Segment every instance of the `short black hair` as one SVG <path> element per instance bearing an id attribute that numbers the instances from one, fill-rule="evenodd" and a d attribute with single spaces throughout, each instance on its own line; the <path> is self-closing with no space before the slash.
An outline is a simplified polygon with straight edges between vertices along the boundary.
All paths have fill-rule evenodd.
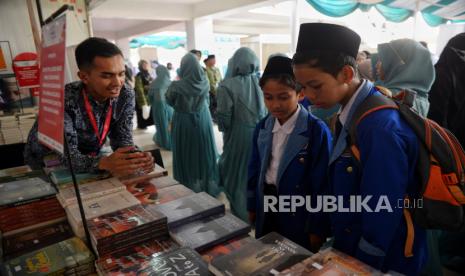
<path id="1" fill-rule="evenodd" d="M 200 57 L 202 55 L 201 51 L 194 49 L 193 49 L 189 52 L 195 55 L 198 54 L 200 54 Z"/>
<path id="2" fill-rule="evenodd" d="M 121 50 L 114 44 L 103 38 L 91 37 L 81 42 L 77 47 L 75 51 L 75 57 L 77 65 L 80 70 L 85 69 L 92 67 L 94 59 L 98 56 L 107 58 L 119 55 L 123 56 Z"/>
<path id="3" fill-rule="evenodd" d="M 343 67 L 347 65 L 353 67 L 358 77 L 358 67 L 355 58 L 349 55 L 343 53 L 331 51 L 317 50 L 306 52 L 297 52 L 293 57 L 292 61 L 293 65 L 299 65 L 306 64 L 311 67 L 320 69 L 336 78 L 339 73 Z"/>
<path id="4" fill-rule="evenodd" d="M 365 54 L 367 58 L 371 58 L 371 53 L 367 50 L 363 50 L 365 51 L 361 51 L 364 53 L 365 53 Z"/>
<path id="5" fill-rule="evenodd" d="M 274 80 L 278 82 L 279 83 L 299 92 L 300 89 L 297 88 L 297 84 L 294 76 L 293 75 L 285 74 L 274 74 L 272 75 L 266 75 L 260 78 L 259 83 L 260 87 L 263 88 L 269 80 Z"/>

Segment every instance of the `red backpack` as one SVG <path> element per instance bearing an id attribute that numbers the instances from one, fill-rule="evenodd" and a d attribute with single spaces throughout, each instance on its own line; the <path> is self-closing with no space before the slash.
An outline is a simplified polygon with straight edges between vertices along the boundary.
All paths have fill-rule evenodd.
<path id="1" fill-rule="evenodd" d="M 384 95 L 372 95 L 359 105 L 348 125 L 350 150 L 355 158 L 360 162 L 360 155 L 357 145 L 356 129 L 359 123 L 367 116 L 373 112 L 384 109 L 396 109 L 415 133 L 419 142 L 419 157 L 417 163 L 417 172 L 419 176 L 420 197 L 423 201 L 423 206 L 403 209 L 404 216 L 407 224 L 407 236 L 404 253 L 406 257 L 413 255 L 412 251 L 414 235 L 413 221 L 424 228 L 429 229 L 440 229 L 450 231 L 460 231 L 465 229 L 465 153 L 457 139 L 451 132 L 429 119 L 422 117 L 411 108 L 415 96 L 415 92 L 407 90 L 401 92 L 394 98 L 390 98 L 385 95 L 390 93 L 384 88 L 378 88 Z"/>

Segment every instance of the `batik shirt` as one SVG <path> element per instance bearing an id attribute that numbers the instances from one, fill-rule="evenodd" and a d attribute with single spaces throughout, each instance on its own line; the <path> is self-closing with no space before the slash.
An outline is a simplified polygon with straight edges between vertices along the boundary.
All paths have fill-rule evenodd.
<path id="1" fill-rule="evenodd" d="M 79 81 L 67 84 L 65 87 L 65 101 L 64 130 L 66 134 L 69 145 L 69 151 L 72 159 L 73 167 L 77 172 L 86 172 L 98 169 L 98 163 L 102 155 L 100 152 L 101 147 L 86 110 L 83 95 L 83 83 Z M 125 85 L 121 90 L 119 97 L 109 100 L 104 103 L 100 103 L 87 94 L 99 131 L 101 135 L 103 129 L 107 112 L 112 104 L 112 116 L 108 136 L 112 149 L 115 150 L 121 147 L 133 145 L 132 130 L 133 125 L 132 122 L 135 106 L 134 91 L 129 86 Z M 34 168 L 39 168 L 43 166 L 43 158 L 52 151 L 38 142 L 38 125 L 36 121 L 29 134 L 27 144 L 25 148 L 25 163 Z M 64 155 L 60 157 L 63 164 L 68 164 Z"/>

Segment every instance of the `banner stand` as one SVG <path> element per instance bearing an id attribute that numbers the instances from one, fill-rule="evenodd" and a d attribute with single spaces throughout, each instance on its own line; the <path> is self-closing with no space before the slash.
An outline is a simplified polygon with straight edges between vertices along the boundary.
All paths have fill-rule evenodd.
<path id="1" fill-rule="evenodd" d="M 89 232 L 87 225 L 86 215 L 85 214 L 81 197 L 78 184 L 72 162 L 71 156 L 69 150 L 69 145 L 68 138 L 65 132 L 63 132 L 64 143 L 63 148 L 63 153 L 66 157 L 69 165 L 69 170 L 71 174 L 75 192 L 78 205 L 82 221 L 86 239 L 86 243 L 89 249 L 94 255 L 96 257 L 98 256 L 93 248 L 91 244 L 91 240 Z M 52 23 L 59 17 L 71 8 L 73 7 L 68 5 L 64 5 L 55 12 L 48 18 L 43 22 L 41 22 L 41 26 Z M 42 14 L 39 0 L 37 1 L 38 5 L 39 18 L 42 18 Z M 41 67 L 43 66 L 41 63 Z"/>

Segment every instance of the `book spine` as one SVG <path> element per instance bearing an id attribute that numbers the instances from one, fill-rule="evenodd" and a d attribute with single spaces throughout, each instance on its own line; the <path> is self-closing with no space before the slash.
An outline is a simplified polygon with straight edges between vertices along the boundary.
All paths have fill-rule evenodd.
<path id="1" fill-rule="evenodd" d="M 54 198 L 56 198 L 56 194 L 52 194 L 41 197 L 22 201 L 15 202 L 13 203 L 9 203 L 1 206 L 1 209 L 6 208 L 12 208 L 24 205 L 30 204 L 36 202 Z"/>
<path id="2" fill-rule="evenodd" d="M 219 206 L 199 212 L 199 213 L 193 216 L 186 217 L 179 220 L 173 221 L 168 223 L 168 227 L 171 229 L 175 228 L 179 226 L 184 225 L 209 216 L 222 213 L 224 214 L 225 210 L 224 205 L 219 205 Z"/>
<path id="3" fill-rule="evenodd" d="M 123 240 L 106 247 L 96 246 L 98 250 L 95 250 L 98 252 L 99 256 L 103 256 L 112 252 L 117 251 L 124 250 L 141 243 L 146 242 L 150 240 L 157 239 L 168 235 L 168 231 L 163 231 L 165 232 L 147 234 L 145 232 L 141 235 L 136 236 L 134 239 L 128 240 Z"/>
<path id="4" fill-rule="evenodd" d="M 135 233 L 139 233 L 147 230 L 148 229 L 156 230 L 157 226 L 161 225 L 160 224 L 156 222 L 152 222 L 132 229 L 128 231 L 120 232 L 122 233 L 117 233 L 111 236 L 102 238 L 100 239 L 96 238 L 98 243 L 100 244 L 105 243 L 110 243 L 114 241 L 131 235 Z M 164 227 L 167 229 L 169 228 Z"/>

